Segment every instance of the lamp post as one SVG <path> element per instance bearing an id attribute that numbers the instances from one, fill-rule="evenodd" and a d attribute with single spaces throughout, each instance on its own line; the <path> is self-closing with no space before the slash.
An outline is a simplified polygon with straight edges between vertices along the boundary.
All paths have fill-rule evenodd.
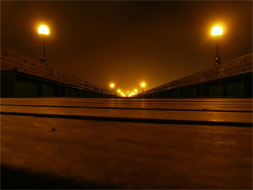
<path id="1" fill-rule="evenodd" d="M 114 94 L 115 83 L 114 85 L 114 83 L 110 83 L 109 86 L 112 90 L 112 94 Z"/>
<path id="2" fill-rule="evenodd" d="M 219 65 L 221 62 L 220 49 L 220 45 L 218 44 L 220 44 L 219 40 L 220 42 L 220 37 L 223 33 L 223 28 L 220 26 L 216 26 L 212 28 L 212 33 L 211 31 L 212 37 L 213 35 L 216 39 L 216 56 L 215 61 L 216 65 Z"/>
<path id="3" fill-rule="evenodd" d="M 42 38 L 42 55 L 41 60 L 40 58 L 41 63 L 45 64 L 46 60 L 46 55 L 45 46 L 46 36 L 48 36 L 50 32 L 49 33 L 49 28 L 45 25 L 41 25 L 40 27 L 39 25 L 38 32 L 40 36 L 41 34 Z"/>
<path id="4" fill-rule="evenodd" d="M 139 85 L 142 87 L 144 93 L 144 89 L 146 85 L 146 84 L 147 83 L 143 82 Z"/>

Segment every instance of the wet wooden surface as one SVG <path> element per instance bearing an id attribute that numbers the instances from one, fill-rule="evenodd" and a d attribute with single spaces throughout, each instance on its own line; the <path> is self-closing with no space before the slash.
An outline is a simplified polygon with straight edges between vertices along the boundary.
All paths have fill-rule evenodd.
<path id="1" fill-rule="evenodd" d="M 1 136 L 1 163 L 7 176 L 13 177 L 21 177 L 22 182 L 13 180 L 20 185 L 27 185 L 21 176 L 48 176 L 42 180 L 30 182 L 30 187 L 37 188 L 43 187 L 96 188 L 201 188 L 252 188 L 252 127 L 239 125 L 246 123 L 252 124 L 252 99 L 105 99 L 57 98 L 1 98 L 1 105 Z M 142 118 L 161 120 L 185 120 L 186 124 L 150 122 Z M 199 124 L 198 121 L 227 122 L 236 124 L 232 126 Z M 68 115 L 77 115 L 86 116 L 86 118 L 63 118 Z M 106 121 L 107 117 L 114 118 L 124 118 L 124 121 Z M 134 122 L 131 118 L 139 118 L 139 122 Z M 56 115 L 53 119 L 49 114 Z M 34 112 L 37 116 L 31 116 Z M 125 122 L 128 118 L 131 122 Z M 193 121 L 190 125 L 187 121 Z"/>
<path id="2" fill-rule="evenodd" d="M 79 107 L 83 108 L 87 107 L 90 108 L 108 108 L 143 109 L 174 109 L 178 110 L 182 109 L 191 110 L 206 110 L 237 111 L 252 111 L 252 99 L 238 99 L 226 98 L 208 99 L 206 98 L 198 99 L 139 99 L 95 99 L 91 98 L 82 100 L 81 98 L 29 98 L 28 100 L 25 98 L 3 98 L 2 101 L 2 105 L 38 105 L 44 106 Z"/>

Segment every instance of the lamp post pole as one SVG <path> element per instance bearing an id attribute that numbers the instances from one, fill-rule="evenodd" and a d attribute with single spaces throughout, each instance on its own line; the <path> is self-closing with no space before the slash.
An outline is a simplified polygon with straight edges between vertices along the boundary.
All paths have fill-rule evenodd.
<path id="1" fill-rule="evenodd" d="M 216 39 L 216 58 L 215 59 L 216 65 L 219 65 L 221 62 L 220 50 L 220 46 L 219 39 Z"/>
<path id="2" fill-rule="evenodd" d="M 143 81 L 140 85 L 142 89 L 143 93 L 144 91 L 144 89 L 146 85 L 145 81 L 144 83 Z"/>
<path id="3" fill-rule="evenodd" d="M 41 25 L 40 27 L 39 25 L 38 32 L 40 36 L 41 34 L 42 38 L 42 57 L 40 59 L 41 63 L 44 64 L 45 64 L 46 60 L 46 53 L 45 48 L 46 50 L 45 46 L 46 40 L 46 36 L 48 36 L 50 32 L 48 27 L 45 25 Z"/>
<path id="4" fill-rule="evenodd" d="M 220 48 L 220 39 L 223 33 L 223 28 L 220 26 L 215 26 L 212 28 L 211 35 L 215 38 L 216 42 L 216 54 L 215 61 L 216 65 L 222 64 L 221 63 Z"/>
<path id="5" fill-rule="evenodd" d="M 46 41 L 45 37 L 42 37 L 42 52 L 41 63 L 45 64 L 46 60 L 46 56 L 45 45 L 45 41 Z"/>
<path id="6" fill-rule="evenodd" d="M 111 88 L 111 91 L 113 95 L 115 95 L 114 88 L 115 88 L 115 84 L 114 83 L 110 83 L 109 87 Z"/>

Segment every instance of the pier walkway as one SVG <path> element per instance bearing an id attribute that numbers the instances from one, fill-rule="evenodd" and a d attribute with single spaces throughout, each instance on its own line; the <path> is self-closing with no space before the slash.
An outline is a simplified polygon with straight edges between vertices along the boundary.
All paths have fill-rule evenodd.
<path id="1" fill-rule="evenodd" d="M 206 188 L 248 189 L 252 188 L 252 99 L 221 99 L 217 98 L 187 99 L 119 99 L 93 98 L 1 98 L 1 155 L 2 177 L 2 188 L 10 187 L 17 188 L 129 188 L 194 188 L 208 189 Z"/>

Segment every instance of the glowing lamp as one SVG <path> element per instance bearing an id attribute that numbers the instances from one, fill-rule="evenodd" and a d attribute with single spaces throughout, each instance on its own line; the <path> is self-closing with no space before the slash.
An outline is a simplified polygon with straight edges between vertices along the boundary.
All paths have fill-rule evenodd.
<path id="1" fill-rule="evenodd" d="M 141 88 L 142 86 L 144 88 L 146 85 L 145 81 L 144 83 L 143 81 L 141 84 Z"/>
<path id="2" fill-rule="evenodd" d="M 41 25 L 40 27 L 39 25 L 38 32 L 40 34 L 45 35 L 49 35 L 50 31 L 49 33 L 49 28 L 45 25 Z"/>
<path id="3" fill-rule="evenodd" d="M 220 26 L 217 26 L 213 27 L 211 32 L 212 36 L 221 36 L 223 33 L 223 28 Z"/>
<path id="4" fill-rule="evenodd" d="M 114 89 L 113 88 L 115 87 L 115 84 L 114 83 L 110 83 L 110 88 Z"/>

